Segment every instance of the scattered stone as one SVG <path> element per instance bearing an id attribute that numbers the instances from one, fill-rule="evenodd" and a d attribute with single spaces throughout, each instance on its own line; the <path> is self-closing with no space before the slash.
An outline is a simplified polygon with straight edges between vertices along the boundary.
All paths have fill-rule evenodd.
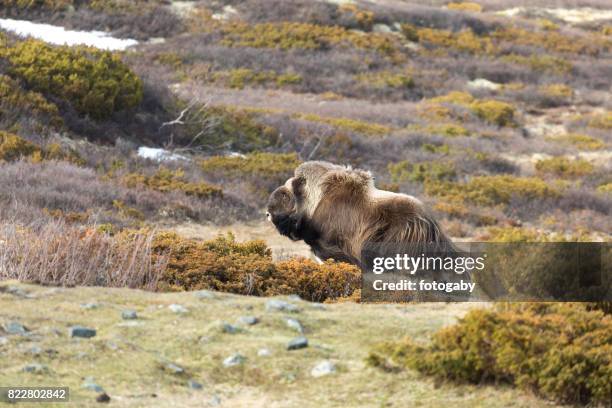
<path id="1" fill-rule="evenodd" d="M 4 287 L 2 291 L 18 297 L 26 298 L 31 297 L 28 292 L 21 288 L 16 286 L 6 286 L 8 287 Z"/>
<path id="2" fill-rule="evenodd" d="M 389 26 L 385 24 L 374 24 L 372 30 L 373 32 L 382 33 L 389 33 L 393 32 L 393 29 Z"/>
<path id="3" fill-rule="evenodd" d="M 233 325 L 226 322 L 222 322 L 221 325 L 221 331 L 224 333 L 230 334 L 234 334 L 238 333 L 242 331 L 242 329 L 238 327 Z"/>
<path id="4" fill-rule="evenodd" d="M 101 403 L 109 403 L 111 399 L 109 395 L 106 393 L 102 393 L 96 397 L 96 402 Z"/>
<path id="5" fill-rule="evenodd" d="M 288 296 L 288 299 L 292 301 L 300 301 L 304 300 L 298 295 L 296 294 L 292 294 Z"/>
<path id="6" fill-rule="evenodd" d="M 299 307 L 291 303 L 276 299 L 272 299 L 266 302 L 266 311 L 279 311 L 295 313 L 299 312 Z"/>
<path id="7" fill-rule="evenodd" d="M 172 304 L 167 307 L 173 312 L 179 314 L 184 314 L 189 312 L 189 310 L 183 306 L 179 304 Z"/>
<path id="8" fill-rule="evenodd" d="M 42 349 L 40 347 L 35 345 L 36 346 L 33 346 L 28 349 L 28 353 L 34 355 L 38 355 L 42 353 Z"/>
<path id="9" fill-rule="evenodd" d="M 238 353 L 236 353 L 228 357 L 223 361 L 223 365 L 226 367 L 231 367 L 241 365 L 246 361 L 246 357 Z"/>
<path id="10" fill-rule="evenodd" d="M 24 367 L 23 370 L 30 373 L 39 374 L 45 373 L 48 371 L 48 367 L 44 365 L 36 363 L 32 363 L 34 364 L 29 364 Z"/>
<path id="11" fill-rule="evenodd" d="M 81 304 L 81 308 L 85 309 L 86 310 L 93 310 L 98 308 L 99 306 L 99 304 L 94 302 L 90 302 L 90 303 Z"/>
<path id="12" fill-rule="evenodd" d="M 96 331 L 97 330 L 88 328 L 81 326 L 74 326 L 70 327 L 69 332 L 70 337 L 90 338 L 96 336 Z"/>
<path id="13" fill-rule="evenodd" d="M 502 86 L 499 84 L 483 78 L 478 78 L 476 79 L 468 82 L 467 84 L 468 88 L 475 89 L 479 89 L 496 90 L 498 89 Z"/>
<path id="14" fill-rule="evenodd" d="M 190 389 L 199 390 L 203 389 L 203 385 L 201 383 L 197 382 L 194 380 L 190 379 L 189 381 L 188 379 L 187 385 Z"/>
<path id="15" fill-rule="evenodd" d="M 144 322 L 140 321 L 128 321 L 124 322 L 117 324 L 117 326 L 122 327 L 134 327 L 143 326 L 144 324 Z"/>
<path id="16" fill-rule="evenodd" d="M 215 407 L 219 406 L 221 403 L 221 399 L 216 395 L 214 395 L 211 399 L 209 403 L 210 406 Z"/>
<path id="17" fill-rule="evenodd" d="M 195 291 L 195 296 L 199 299 L 214 299 L 217 297 L 216 296 L 213 292 L 206 290 L 201 290 L 196 292 Z"/>
<path id="18" fill-rule="evenodd" d="M 324 360 L 315 365 L 311 371 L 311 375 L 316 378 L 328 375 L 336 372 L 336 365 L 332 362 L 328 360 Z"/>
<path id="19" fill-rule="evenodd" d="M 0 337 L 0 346 L 8 344 L 9 341 L 8 338 L 1 336 Z"/>
<path id="20" fill-rule="evenodd" d="M 165 370 L 173 374 L 183 374 L 185 371 L 185 369 L 178 365 L 171 362 L 164 364 L 164 370 Z"/>
<path id="21" fill-rule="evenodd" d="M 271 355 L 272 354 L 270 350 L 266 348 L 261 348 L 263 349 L 259 349 L 257 355 L 261 357 L 267 357 Z"/>
<path id="22" fill-rule="evenodd" d="M 133 310 L 126 310 L 122 311 L 122 319 L 127 320 L 133 320 L 138 318 L 137 312 Z"/>
<path id="23" fill-rule="evenodd" d="M 239 323 L 246 325 L 254 325 L 258 323 L 259 321 L 259 319 L 257 317 L 253 316 L 242 316 L 238 319 L 239 321 Z"/>
<path id="24" fill-rule="evenodd" d="M 287 346 L 287 350 L 295 350 L 304 348 L 308 347 L 308 339 L 302 336 L 293 339 L 289 342 Z"/>
<path id="25" fill-rule="evenodd" d="M 285 322 L 288 327 L 296 331 L 301 334 L 305 333 L 304 332 L 304 329 L 302 325 L 297 319 L 291 318 L 286 318 Z"/>
<path id="26" fill-rule="evenodd" d="M 81 387 L 81 388 L 85 389 L 99 393 L 104 393 L 104 389 L 99 385 L 95 383 L 95 381 L 93 377 L 86 377 L 84 382 Z"/>
<path id="27" fill-rule="evenodd" d="M 326 308 L 323 304 L 319 303 L 313 303 L 311 307 L 313 308 L 311 309 L 322 310 L 326 310 Z"/>
<path id="28" fill-rule="evenodd" d="M 11 321 L 11 322 L 4 324 L 3 327 L 7 334 L 24 335 L 28 332 L 28 329 L 20 323 L 15 321 Z"/>

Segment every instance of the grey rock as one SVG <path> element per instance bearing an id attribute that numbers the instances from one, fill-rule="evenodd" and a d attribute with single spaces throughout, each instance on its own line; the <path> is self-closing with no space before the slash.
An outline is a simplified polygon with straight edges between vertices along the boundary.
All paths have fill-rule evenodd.
<path id="1" fill-rule="evenodd" d="M 70 327 L 69 332 L 70 337 L 90 338 L 96 336 L 97 333 L 95 329 L 92 329 L 81 326 L 74 326 Z"/>
<path id="2" fill-rule="evenodd" d="M 35 345 L 31 347 L 27 351 L 29 354 L 38 355 L 42 353 L 42 351 L 41 347 Z"/>
<path id="3" fill-rule="evenodd" d="M 99 304 L 94 302 L 90 302 L 90 303 L 81 304 L 81 308 L 85 309 L 86 310 L 93 310 L 98 308 L 99 306 Z"/>
<path id="4" fill-rule="evenodd" d="M 214 299 L 217 297 L 216 296 L 213 292 L 206 290 L 200 290 L 195 292 L 195 296 L 199 299 Z"/>
<path id="5" fill-rule="evenodd" d="M 266 302 L 266 311 L 279 311 L 296 313 L 300 311 L 299 307 L 291 303 L 276 299 L 271 299 Z"/>
<path id="6" fill-rule="evenodd" d="M 209 402 L 209 406 L 214 407 L 216 407 L 220 406 L 221 402 L 221 399 L 216 395 L 214 395 Z"/>
<path id="7" fill-rule="evenodd" d="M 246 357 L 245 357 L 239 353 L 236 353 L 228 357 L 223 361 L 223 365 L 226 367 L 232 367 L 244 364 L 245 360 L 246 362 Z"/>
<path id="8" fill-rule="evenodd" d="M 261 357 L 267 357 L 272 355 L 270 354 L 272 354 L 270 350 L 266 348 L 261 348 L 263 349 L 259 349 L 257 355 Z"/>
<path id="9" fill-rule="evenodd" d="M 300 301 L 304 300 L 298 295 L 296 294 L 292 294 L 288 296 L 288 299 L 292 301 Z"/>
<path id="10" fill-rule="evenodd" d="M 103 387 L 102 387 L 94 382 L 96 381 L 91 377 L 87 377 L 81 387 L 81 388 L 85 389 L 99 393 L 103 393 L 104 391 Z"/>
<path id="11" fill-rule="evenodd" d="M 137 312 L 133 310 L 124 310 L 121 315 L 123 320 L 130 320 L 137 319 L 138 317 Z"/>
<path id="12" fill-rule="evenodd" d="M 0 337 L 0 346 L 5 345 L 9 343 L 9 339 L 5 337 L 1 336 Z"/>
<path id="13" fill-rule="evenodd" d="M 242 316 L 238 319 L 239 323 L 246 325 L 254 325 L 258 323 L 259 321 L 259 319 L 257 317 L 253 316 Z"/>
<path id="14" fill-rule="evenodd" d="M 28 332 L 28 329 L 20 323 L 15 321 L 11 321 L 3 325 L 4 330 L 7 334 L 24 335 Z"/>
<path id="15" fill-rule="evenodd" d="M 23 289 L 16 286 L 6 286 L 4 290 L 5 292 L 13 295 L 19 297 L 26 298 L 31 297 L 28 293 L 28 292 Z"/>
<path id="16" fill-rule="evenodd" d="M 44 365 L 36 363 L 32 363 L 25 366 L 23 369 L 26 372 L 38 374 L 40 374 L 48 372 L 48 367 Z"/>
<path id="17" fill-rule="evenodd" d="M 144 322 L 140 321 L 135 321 L 131 320 L 133 321 L 127 321 L 117 324 L 117 326 L 122 327 L 135 327 L 144 326 L 145 324 Z"/>
<path id="18" fill-rule="evenodd" d="M 234 334 L 238 333 L 242 331 L 242 329 L 229 323 L 223 322 L 221 324 L 221 331 L 224 333 L 230 334 Z"/>
<path id="19" fill-rule="evenodd" d="M 294 318 L 286 318 L 285 323 L 286 321 L 286 324 L 289 328 L 294 330 L 303 335 L 304 331 L 303 325 L 300 322 L 300 321 Z"/>
<path id="20" fill-rule="evenodd" d="M 311 371 L 311 375 L 316 378 L 332 374 L 336 372 L 336 365 L 332 362 L 328 360 L 325 360 L 318 363 L 313 367 Z"/>
<path id="21" fill-rule="evenodd" d="M 189 310 L 183 306 L 179 304 L 172 304 L 167 307 L 173 312 L 179 314 L 184 314 L 189 312 Z"/>
<path id="22" fill-rule="evenodd" d="M 308 347 L 308 339 L 302 336 L 292 339 L 287 345 L 287 350 L 295 350 L 304 348 Z"/>
<path id="23" fill-rule="evenodd" d="M 312 309 L 319 310 L 326 310 L 326 308 L 323 304 L 319 303 L 313 303 L 311 307 Z"/>
<path id="24" fill-rule="evenodd" d="M 203 389 L 203 385 L 200 383 L 192 379 L 189 379 L 187 383 L 188 388 L 195 390 L 199 390 Z"/>
<path id="25" fill-rule="evenodd" d="M 173 374 L 182 374 L 186 371 L 185 370 L 184 368 L 174 363 L 170 362 L 164 364 L 164 370 L 165 370 Z"/>

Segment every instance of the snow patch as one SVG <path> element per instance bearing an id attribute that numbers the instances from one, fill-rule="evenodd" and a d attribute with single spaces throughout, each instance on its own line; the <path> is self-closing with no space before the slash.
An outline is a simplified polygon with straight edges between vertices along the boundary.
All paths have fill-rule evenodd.
<path id="1" fill-rule="evenodd" d="M 66 30 L 64 27 L 41 23 L 36 23 L 24 20 L 4 19 L 0 19 L 0 28 L 14 33 L 19 36 L 24 37 L 28 36 L 39 39 L 51 44 L 72 46 L 75 45 L 83 45 L 92 46 L 101 49 L 114 51 L 118 50 L 122 50 L 139 43 L 135 40 L 131 39 L 121 39 L 112 37 L 107 33 L 99 31 L 80 31 Z"/>
<path id="2" fill-rule="evenodd" d="M 142 158 L 154 160 L 159 162 L 166 161 L 188 160 L 187 158 L 181 155 L 176 154 L 164 149 L 158 148 L 152 148 L 143 146 L 138 148 L 138 156 Z"/>

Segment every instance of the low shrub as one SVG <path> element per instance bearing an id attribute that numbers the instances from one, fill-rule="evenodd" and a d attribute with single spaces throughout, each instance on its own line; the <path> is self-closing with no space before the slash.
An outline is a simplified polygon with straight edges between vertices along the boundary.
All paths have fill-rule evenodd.
<path id="1" fill-rule="evenodd" d="M 391 35 L 380 33 L 370 33 L 362 34 L 351 31 L 339 26 L 324 26 L 306 23 L 288 22 L 261 23 L 252 25 L 242 22 L 232 22 L 221 26 L 223 37 L 220 43 L 226 46 L 237 47 L 270 48 L 324 50 L 334 46 L 348 45 L 348 46 L 371 50 L 390 55 L 397 52 L 398 46 L 395 38 Z"/>
<path id="2" fill-rule="evenodd" d="M 393 182 L 403 182 L 408 181 L 419 182 L 423 182 L 427 180 L 448 180 L 454 178 L 456 174 L 453 163 L 433 162 L 411 163 L 406 160 L 395 163 L 388 163 L 388 171 Z"/>
<path id="3" fill-rule="evenodd" d="M 425 128 L 425 132 L 436 135 L 441 135 L 446 137 L 450 137 L 469 136 L 470 132 L 466 128 L 461 125 L 453 123 L 443 123 L 439 124 L 435 124 L 429 125 Z"/>
<path id="4" fill-rule="evenodd" d="M 602 184 L 597 187 L 597 191 L 601 193 L 612 194 L 612 182 L 610 183 Z"/>
<path id="5" fill-rule="evenodd" d="M 600 139 L 585 134 L 575 133 L 569 133 L 559 138 L 559 139 L 576 147 L 583 150 L 597 150 L 601 149 L 605 147 L 605 143 Z"/>
<path id="6" fill-rule="evenodd" d="M 528 199 L 534 199 L 553 198 L 559 196 L 559 191 L 555 188 L 551 187 L 544 181 L 538 178 L 532 177 L 517 177 L 509 175 L 496 175 L 492 176 L 475 176 L 465 183 L 442 181 L 426 180 L 425 185 L 425 191 L 427 194 L 439 197 L 451 202 L 471 202 L 475 204 L 488 206 L 509 203 L 512 197 L 520 197 Z"/>
<path id="7" fill-rule="evenodd" d="M 296 153 L 286 153 L 288 154 L 259 152 L 257 153 L 251 153 L 244 156 L 216 156 L 205 159 L 201 162 L 201 168 L 206 172 L 214 172 L 230 177 L 241 177 L 248 175 L 259 177 L 275 178 L 280 177 L 287 178 L 300 163 Z"/>
<path id="8" fill-rule="evenodd" d="M 474 2 L 452 2 L 447 4 L 447 8 L 454 10 L 470 12 L 481 12 L 483 7 L 479 4 Z"/>
<path id="9" fill-rule="evenodd" d="M 40 153 L 40 148 L 34 144 L 18 136 L 8 132 L 0 131 L 0 161 L 14 161 L 24 157 L 31 157 L 36 153 Z"/>
<path id="10" fill-rule="evenodd" d="M 84 165 L 84 161 L 77 152 L 71 149 L 64 149 L 57 143 L 51 143 L 43 149 L 37 145 L 28 141 L 21 137 L 11 133 L 0 131 L 0 161 L 14 161 L 23 158 L 28 158 L 33 162 L 39 162 L 45 160 L 65 161 L 80 166 Z"/>
<path id="11" fill-rule="evenodd" d="M 570 178 L 583 176 L 592 173 L 594 170 L 594 166 L 588 161 L 580 159 L 569 159 L 562 156 L 539 160 L 535 165 L 536 170 L 542 173 L 549 173 L 557 176 Z"/>
<path id="12" fill-rule="evenodd" d="M 404 88 L 408 89 L 414 87 L 414 81 L 409 73 L 397 73 L 389 71 L 383 71 L 379 72 L 375 72 L 355 75 L 355 79 L 360 82 L 378 89 L 391 88 Z"/>
<path id="13" fill-rule="evenodd" d="M 491 124 L 499 126 L 515 126 L 515 122 L 516 108 L 512 105 L 508 103 L 494 100 L 478 100 L 470 103 L 470 109 L 481 119 Z"/>
<path id="14" fill-rule="evenodd" d="M 109 117 L 116 111 L 133 108 L 140 103 L 143 93 L 143 86 L 141 81 L 121 60 L 118 56 L 109 52 L 83 47 L 52 46 L 38 40 L 24 40 L 5 50 L 10 66 L 9 71 L 25 81 L 33 90 L 64 99 L 70 102 L 78 112 L 89 115 L 96 119 L 104 119 Z"/>
<path id="15" fill-rule="evenodd" d="M 227 71 L 218 71 L 213 73 L 211 80 L 216 83 L 221 83 L 231 88 L 243 89 L 247 85 L 253 86 L 274 85 L 278 87 L 282 87 L 287 85 L 298 84 L 302 82 L 302 78 L 299 74 L 293 73 L 284 73 L 280 74 L 273 71 L 256 71 L 245 68 L 240 68 Z"/>
<path id="16" fill-rule="evenodd" d="M 40 93 L 23 89 L 19 82 L 6 75 L 0 75 L 0 120 L 6 128 L 17 126 L 22 128 L 24 124 L 30 124 L 31 121 L 36 121 L 38 125 L 32 126 L 31 132 L 41 134 L 47 133 L 49 129 L 54 130 L 59 130 L 63 124 L 63 120 L 56 105 L 48 100 Z M 26 116 L 28 120 L 24 120 Z"/>
<path id="17" fill-rule="evenodd" d="M 404 23 L 401 27 L 403 33 L 406 38 L 412 41 L 416 40 L 422 44 L 435 47 L 440 47 L 473 54 L 483 54 L 493 52 L 494 45 L 488 37 L 481 37 L 477 35 L 469 28 L 456 33 L 448 30 L 443 30 L 432 28 L 418 28 Z"/>
<path id="18" fill-rule="evenodd" d="M 441 330 L 432 336 L 430 345 L 418 345 L 407 339 L 401 342 L 380 344 L 371 351 L 367 360 L 370 365 L 388 369 L 414 369 L 424 374 L 447 380 L 480 384 L 484 381 L 510 383 L 520 388 L 534 391 L 544 397 L 561 403 L 598 404 L 604 406 L 612 405 L 612 385 L 610 381 L 612 362 L 612 317 L 598 310 L 589 310 L 585 304 L 573 303 L 521 303 L 499 305 L 494 309 L 479 309 L 471 311 L 455 325 Z"/>
<path id="19" fill-rule="evenodd" d="M 194 196 L 200 198 L 221 197 L 223 194 L 220 187 L 203 182 L 194 183 L 186 181 L 184 175 L 184 170 L 178 169 L 173 171 L 162 166 L 158 170 L 155 174 L 149 176 L 137 173 L 130 173 L 121 177 L 121 182 L 130 188 L 139 187 L 143 187 L 162 192 L 176 191 L 180 191 L 189 196 Z"/>
<path id="20" fill-rule="evenodd" d="M 297 114 L 296 117 L 305 120 L 329 124 L 338 128 L 367 135 L 376 136 L 380 136 L 388 134 L 392 132 L 393 128 L 385 125 L 348 118 L 337 118 L 325 117 L 314 114 Z"/>
<path id="21" fill-rule="evenodd" d="M 248 295 L 265 296 L 296 294 L 305 299 L 313 301 L 322 301 L 351 295 L 360 283 L 360 272 L 355 266 L 328 261 L 321 265 L 309 260 L 295 259 L 276 263 L 272 262 L 271 253 L 263 241 L 250 241 L 243 243 L 237 243 L 232 235 L 220 236 L 213 240 L 201 242 L 184 239 L 173 233 L 160 233 L 155 239 L 154 248 L 155 253 L 168 256 L 167 268 L 160 281 L 159 288 L 163 290 L 186 290 L 209 289 Z"/>
<path id="22" fill-rule="evenodd" d="M 573 67 L 572 63 L 563 58 L 553 56 L 544 54 L 533 54 L 527 57 L 522 55 L 510 54 L 501 57 L 500 59 L 504 62 L 514 64 L 524 65 L 530 67 L 532 70 L 540 72 L 557 74 L 561 75 L 568 74 L 572 71 Z"/>
<path id="23" fill-rule="evenodd" d="M 539 91 L 545 95 L 550 97 L 559 98 L 573 98 L 574 92 L 571 87 L 564 84 L 551 84 L 540 87 Z"/>
<path id="24" fill-rule="evenodd" d="M 587 126 L 600 129 L 608 130 L 612 129 L 612 112 L 607 112 L 605 113 L 597 114 L 590 118 Z"/>

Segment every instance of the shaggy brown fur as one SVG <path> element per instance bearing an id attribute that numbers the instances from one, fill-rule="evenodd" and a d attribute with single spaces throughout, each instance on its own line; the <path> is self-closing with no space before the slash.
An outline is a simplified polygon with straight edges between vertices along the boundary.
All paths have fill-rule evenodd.
<path id="1" fill-rule="evenodd" d="M 399 253 L 419 254 L 425 252 L 453 250 L 452 243 L 441 231 L 437 223 L 425 210 L 421 202 L 411 196 L 376 190 L 370 173 L 324 162 L 306 162 L 297 168 L 293 177 L 271 194 L 268 204 L 268 215 L 280 233 L 294 240 L 304 240 L 319 258 L 349 262 L 367 269 L 372 258 L 383 256 L 394 256 Z"/>

